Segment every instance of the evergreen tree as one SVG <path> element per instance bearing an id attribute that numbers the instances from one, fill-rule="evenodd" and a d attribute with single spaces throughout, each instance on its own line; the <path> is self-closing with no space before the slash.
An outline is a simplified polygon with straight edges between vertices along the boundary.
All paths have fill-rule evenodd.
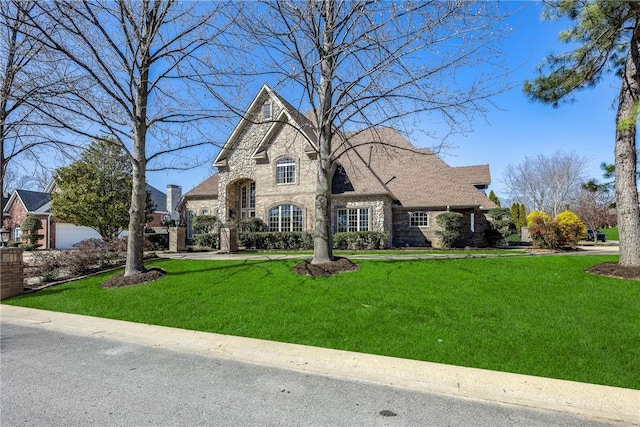
<path id="1" fill-rule="evenodd" d="M 520 203 L 519 208 L 518 221 L 518 229 L 525 227 L 527 223 L 526 218 L 527 217 L 525 205 Z"/>
<path id="2" fill-rule="evenodd" d="M 54 178 L 59 191 L 54 192 L 51 203 L 51 212 L 55 217 L 73 224 L 93 228 L 105 239 L 115 238 L 129 224 L 129 209 L 132 187 L 131 164 L 123 150 L 108 140 L 99 140 L 91 143 L 87 149 L 81 154 L 81 158 L 68 166 L 57 169 Z M 151 205 L 150 196 L 147 192 L 147 215 L 156 208 Z"/>
<path id="3" fill-rule="evenodd" d="M 499 199 L 495 194 L 493 190 L 491 190 L 489 195 L 489 199 L 493 202 L 499 207 L 501 207 L 501 204 Z"/>
<path id="4" fill-rule="evenodd" d="M 615 0 L 551 0 L 546 3 L 549 18 L 569 17 L 575 25 L 560 34 L 560 39 L 572 45 L 574 49 L 562 54 L 549 56 L 541 70 L 541 75 L 533 82 L 525 81 L 525 92 L 533 99 L 556 106 L 562 101 L 571 99 L 571 95 L 582 89 L 595 86 L 605 74 L 614 73 L 621 77 L 621 85 L 617 105 L 614 158 L 616 199 L 619 231 L 620 251 L 619 265 L 630 267 L 640 267 L 640 209 L 638 202 L 636 130 L 638 117 L 638 100 L 640 96 L 640 2 Z"/>

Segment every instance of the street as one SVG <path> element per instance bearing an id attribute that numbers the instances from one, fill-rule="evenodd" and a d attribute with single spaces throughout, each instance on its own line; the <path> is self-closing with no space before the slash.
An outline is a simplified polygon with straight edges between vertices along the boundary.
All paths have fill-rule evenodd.
<path id="1" fill-rule="evenodd" d="M 208 425 L 223 426 L 273 425 L 382 426 L 590 426 L 619 425 L 558 413 L 419 392 L 243 363 L 211 356 L 197 355 L 99 338 L 78 336 L 2 322 L 0 330 L 0 377 L 1 404 L 0 423 L 4 426 L 127 426 L 150 425 L 173 426 Z"/>

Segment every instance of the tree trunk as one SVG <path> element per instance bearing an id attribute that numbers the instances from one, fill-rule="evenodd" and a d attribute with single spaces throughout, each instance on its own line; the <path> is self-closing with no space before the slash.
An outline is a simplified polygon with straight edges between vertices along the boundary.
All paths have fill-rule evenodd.
<path id="1" fill-rule="evenodd" d="M 321 74 L 320 79 L 319 97 L 318 101 L 320 108 L 318 124 L 319 131 L 318 144 L 318 168 L 315 201 L 315 220 L 314 253 L 311 263 L 318 264 L 333 261 L 331 218 L 331 193 L 332 167 L 331 150 L 333 126 L 332 80 L 334 75 L 335 58 L 334 51 L 334 5 L 332 0 L 328 0 L 322 4 L 322 14 L 324 19 L 323 44 L 320 61 Z"/>
<path id="2" fill-rule="evenodd" d="M 638 199 L 637 176 L 636 132 L 638 113 L 638 103 L 640 92 L 640 54 L 638 44 L 640 40 L 640 26 L 637 21 L 627 58 L 619 98 L 619 103 L 616 120 L 615 165 L 615 182 L 616 204 L 619 231 L 620 251 L 619 265 L 624 266 L 640 267 L 640 208 Z"/>
<path id="3" fill-rule="evenodd" d="M 320 146 L 318 162 L 317 183 L 315 199 L 315 223 L 314 246 L 314 254 L 311 263 L 318 264 L 333 261 L 331 219 L 331 173 L 330 144 L 331 139 L 329 135 L 325 135 L 321 132 L 319 144 Z"/>
<path id="4" fill-rule="evenodd" d="M 127 244 L 127 250 L 125 270 L 125 276 L 128 276 L 145 272 L 144 259 L 144 230 L 146 222 L 146 214 L 145 210 L 146 204 L 146 186 L 145 171 L 146 167 L 144 160 L 140 161 L 133 161 L 133 173 L 131 205 L 129 211 L 130 216 L 129 221 Z"/>
<path id="5" fill-rule="evenodd" d="M 144 265 L 144 230 L 146 223 L 146 138 L 148 129 L 147 118 L 147 110 L 149 95 L 149 64 L 150 52 L 148 44 L 143 44 L 140 69 L 140 79 L 136 87 L 135 107 L 133 113 L 134 122 L 132 160 L 132 193 L 129 223 L 129 233 L 127 247 L 127 255 L 125 269 L 125 277 L 147 271 Z"/>

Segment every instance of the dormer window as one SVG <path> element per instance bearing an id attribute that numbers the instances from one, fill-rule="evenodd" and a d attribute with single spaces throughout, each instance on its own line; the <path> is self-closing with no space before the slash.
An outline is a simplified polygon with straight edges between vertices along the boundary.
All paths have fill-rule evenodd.
<path id="1" fill-rule="evenodd" d="M 294 159 L 288 158 L 281 158 L 276 163 L 276 180 L 277 184 L 288 184 L 295 183 L 295 175 L 296 163 Z"/>
<path id="2" fill-rule="evenodd" d="M 272 104 L 269 102 L 268 102 L 264 104 L 263 111 L 264 117 L 267 121 L 268 120 L 272 118 Z"/>

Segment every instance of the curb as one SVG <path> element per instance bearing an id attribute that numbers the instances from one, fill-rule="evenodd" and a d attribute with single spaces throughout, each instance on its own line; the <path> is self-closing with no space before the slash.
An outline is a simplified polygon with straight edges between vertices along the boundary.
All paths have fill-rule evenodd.
<path id="1" fill-rule="evenodd" d="M 0 321 L 39 328 L 68 334 L 108 339 L 233 360 L 308 373 L 402 388 L 423 392 L 438 393 L 478 400 L 523 406 L 568 413 L 581 416 L 640 425 L 640 390 L 629 389 L 523 375 L 359 353 L 187 330 L 5 305 L 0 305 Z"/>

